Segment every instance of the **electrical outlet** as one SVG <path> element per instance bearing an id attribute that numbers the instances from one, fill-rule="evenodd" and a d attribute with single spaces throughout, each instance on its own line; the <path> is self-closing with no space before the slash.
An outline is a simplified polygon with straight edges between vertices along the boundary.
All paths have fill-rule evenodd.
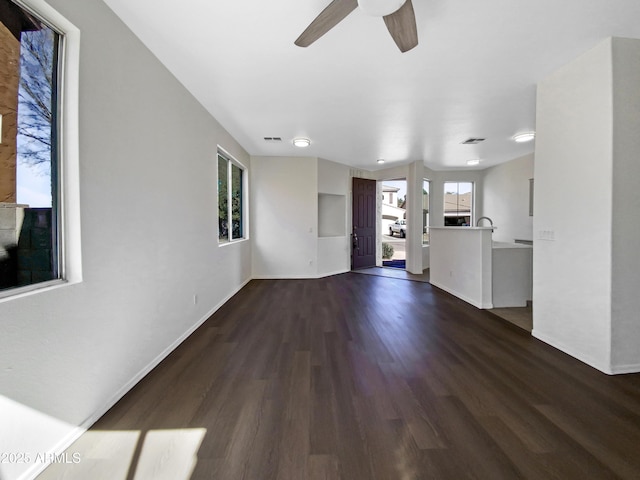
<path id="1" fill-rule="evenodd" d="M 196 305 L 197 305 L 198 301 L 198 296 L 199 295 L 195 294 L 193 296 L 193 304 Z"/>

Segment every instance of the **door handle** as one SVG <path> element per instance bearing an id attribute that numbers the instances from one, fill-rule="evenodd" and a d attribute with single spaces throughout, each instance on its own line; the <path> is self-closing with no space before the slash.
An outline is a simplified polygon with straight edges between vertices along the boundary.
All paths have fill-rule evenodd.
<path id="1" fill-rule="evenodd" d="M 353 244 L 353 250 L 357 250 L 358 248 L 358 238 L 356 233 L 355 232 L 352 234 Z"/>

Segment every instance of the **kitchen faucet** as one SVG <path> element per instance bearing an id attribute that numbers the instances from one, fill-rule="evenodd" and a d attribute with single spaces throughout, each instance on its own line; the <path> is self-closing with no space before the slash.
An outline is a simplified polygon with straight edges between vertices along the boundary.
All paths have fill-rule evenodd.
<path id="1" fill-rule="evenodd" d="M 484 219 L 488 220 L 490 223 L 491 227 L 493 227 L 493 222 L 490 217 L 485 216 L 481 216 L 483 217 L 478 218 L 476 224 L 476 226 L 479 226 L 480 221 Z"/>

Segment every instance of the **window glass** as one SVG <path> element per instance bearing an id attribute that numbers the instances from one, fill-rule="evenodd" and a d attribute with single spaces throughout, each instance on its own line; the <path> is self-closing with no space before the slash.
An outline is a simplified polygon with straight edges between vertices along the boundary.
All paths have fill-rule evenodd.
<path id="1" fill-rule="evenodd" d="M 244 218 L 245 212 L 244 200 L 245 190 L 245 169 L 237 162 L 225 154 L 218 152 L 218 224 L 219 228 L 218 233 L 219 242 L 224 243 L 245 238 L 245 227 L 246 223 Z"/>
<path id="2" fill-rule="evenodd" d="M 243 223 L 242 218 L 243 204 L 243 190 L 242 186 L 243 182 L 243 170 L 235 164 L 231 164 L 231 170 L 232 188 L 231 195 L 232 235 L 232 239 L 236 239 L 243 238 Z"/>
<path id="3" fill-rule="evenodd" d="M 60 261 L 58 178 L 58 83 L 60 35 L 35 16 L 12 2 L 1 0 L 3 4 L 0 12 L 0 132 L 0 290 L 26 286 L 61 278 Z"/>
<path id="4" fill-rule="evenodd" d="M 472 225 L 473 200 L 473 183 L 469 182 L 445 182 L 444 187 L 444 226 L 468 226 Z"/>

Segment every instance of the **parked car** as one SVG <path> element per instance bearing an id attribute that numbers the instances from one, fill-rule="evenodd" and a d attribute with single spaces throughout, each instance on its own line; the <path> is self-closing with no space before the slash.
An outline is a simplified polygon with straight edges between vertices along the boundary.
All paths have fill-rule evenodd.
<path id="1" fill-rule="evenodd" d="M 402 239 L 406 237 L 406 220 L 403 219 L 399 219 L 389 226 L 389 235 L 394 237 L 394 233 L 398 233 Z"/>

